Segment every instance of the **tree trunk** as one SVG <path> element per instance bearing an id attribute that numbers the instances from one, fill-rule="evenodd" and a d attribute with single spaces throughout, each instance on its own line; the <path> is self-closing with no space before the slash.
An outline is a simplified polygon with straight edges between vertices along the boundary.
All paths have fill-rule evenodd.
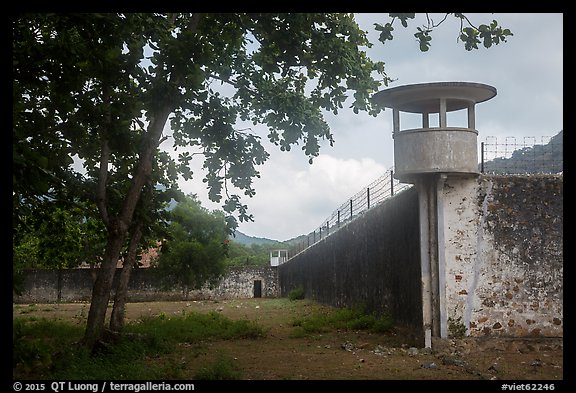
<path id="1" fill-rule="evenodd" d="M 132 269 L 136 262 L 137 250 L 142 235 L 140 222 L 138 223 L 131 237 L 128 250 L 127 256 L 124 261 L 122 270 L 119 279 L 114 300 L 114 303 L 110 320 L 110 330 L 117 332 L 121 332 L 124 326 L 125 308 L 127 298 L 128 286 Z"/>
<path id="2" fill-rule="evenodd" d="M 124 242 L 125 231 L 117 230 L 110 230 L 105 253 L 93 287 L 91 303 L 88 316 L 86 329 L 83 342 L 88 348 L 93 349 L 95 345 L 99 340 L 102 334 L 114 276 L 121 249 Z M 116 222 L 112 226 L 119 226 Z"/>
<path id="3" fill-rule="evenodd" d="M 166 106 L 152 119 L 143 142 L 139 163 L 135 172 L 129 189 L 125 197 L 121 210 L 115 218 L 109 218 L 108 231 L 109 235 L 105 253 L 96 281 L 93 287 L 91 302 L 83 344 L 93 350 L 95 345 L 99 340 L 104 330 L 105 319 L 115 270 L 128 229 L 132 222 L 134 211 L 141 195 L 142 188 L 148 180 L 152 170 L 152 166 L 163 129 L 172 110 L 170 106 Z"/>

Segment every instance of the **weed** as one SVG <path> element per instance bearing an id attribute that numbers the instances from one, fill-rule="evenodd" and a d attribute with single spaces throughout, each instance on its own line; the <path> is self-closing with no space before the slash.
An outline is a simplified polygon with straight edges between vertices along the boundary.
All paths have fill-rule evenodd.
<path id="1" fill-rule="evenodd" d="M 452 338 L 462 338 L 466 336 L 466 331 L 467 331 L 466 327 L 462 321 L 461 317 L 459 317 L 455 319 L 449 316 L 448 321 L 448 329 L 449 333 Z"/>
<path id="2" fill-rule="evenodd" d="M 236 380 L 241 379 L 241 373 L 238 367 L 233 359 L 220 355 L 217 360 L 203 368 L 198 371 L 194 376 L 194 380 Z"/>
<path id="3" fill-rule="evenodd" d="M 361 308 L 352 309 L 348 308 L 342 308 L 333 310 L 327 313 L 316 311 L 307 316 L 295 319 L 291 325 L 297 328 L 294 332 L 293 336 L 298 337 L 303 337 L 307 334 L 320 333 L 326 332 L 332 329 L 361 330 L 367 330 L 378 333 L 383 333 L 390 330 L 394 326 L 392 318 L 387 315 L 378 316 L 374 314 L 368 314 Z"/>
<path id="4" fill-rule="evenodd" d="M 194 342 L 198 340 L 210 338 L 217 339 L 252 338 L 257 338 L 265 336 L 265 330 L 252 321 L 244 320 L 231 320 L 216 312 L 210 312 L 208 313 L 188 313 L 184 316 L 176 316 L 172 318 L 168 318 L 165 314 L 161 314 L 157 317 L 144 317 L 141 321 L 130 324 L 126 327 L 126 331 L 155 337 L 159 340 L 171 342 Z"/>
<path id="5" fill-rule="evenodd" d="M 74 319 L 76 319 L 78 324 L 85 322 L 86 318 L 86 305 L 82 305 L 81 309 L 80 309 L 79 313 L 78 313 L 74 315 Z"/>
<path id="6" fill-rule="evenodd" d="M 80 341 L 83 333 L 82 327 L 74 323 L 44 319 L 36 319 L 20 317 L 13 320 L 13 378 L 33 378 L 71 380 L 100 380 L 183 379 L 183 365 L 174 360 L 151 365 L 149 359 L 172 353 L 180 342 L 198 342 L 209 339 L 250 339 L 263 337 L 266 331 L 255 323 L 247 320 L 231 320 L 218 313 L 212 312 L 207 314 L 197 313 L 189 313 L 185 316 L 145 318 L 137 322 L 132 322 L 126 325 L 123 335 L 112 344 L 107 344 L 95 354 L 91 354 L 84 346 L 74 344 Z M 213 365 L 212 377 L 238 376 L 225 367 L 224 363 Z"/>
<path id="7" fill-rule="evenodd" d="M 305 293 L 304 288 L 302 287 L 298 287 L 289 291 L 288 296 L 289 299 L 292 300 L 299 300 L 304 299 Z"/>
<path id="8" fill-rule="evenodd" d="M 46 368 L 51 366 L 52 362 L 50 351 L 50 347 L 44 343 L 41 339 L 37 338 L 27 337 L 26 321 L 23 319 L 16 319 L 13 324 L 13 368 L 20 366 L 25 374 L 29 374 L 32 370 Z"/>
<path id="9" fill-rule="evenodd" d="M 81 337 L 82 331 L 74 326 L 67 323 L 56 321 L 51 321 L 44 318 L 24 318 L 20 317 L 13 320 L 13 369 L 18 371 L 23 378 L 29 375 L 34 375 L 34 377 L 44 377 L 49 375 L 51 367 L 55 366 L 56 360 L 53 356 L 59 348 L 66 348 L 75 339 Z"/>

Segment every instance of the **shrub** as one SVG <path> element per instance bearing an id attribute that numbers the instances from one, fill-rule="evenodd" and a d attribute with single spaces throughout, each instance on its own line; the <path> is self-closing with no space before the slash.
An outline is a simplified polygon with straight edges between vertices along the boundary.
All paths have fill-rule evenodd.
<path id="1" fill-rule="evenodd" d="M 327 332 L 330 328 L 336 329 L 357 330 L 368 330 L 377 333 L 383 333 L 393 328 L 394 324 L 392 318 L 387 314 L 379 316 L 375 314 L 366 313 L 363 308 L 342 308 L 332 310 L 328 313 L 316 312 L 306 316 L 294 320 L 292 324 L 296 329 L 294 334 L 299 337 L 303 337 L 307 334 Z"/>
<path id="2" fill-rule="evenodd" d="M 233 360 L 227 357 L 220 356 L 216 361 L 201 369 L 194 375 L 194 380 L 237 380 L 241 378 L 241 373 L 236 365 Z"/>
<path id="3" fill-rule="evenodd" d="M 452 319 L 454 318 L 450 317 L 448 319 L 448 325 L 449 335 L 453 338 L 462 338 L 466 336 L 466 327 L 462 321 L 461 317 L 456 318 L 458 319 Z"/>
<path id="4" fill-rule="evenodd" d="M 289 300 L 297 300 L 304 299 L 305 292 L 303 287 L 298 287 L 293 289 L 288 293 Z"/>

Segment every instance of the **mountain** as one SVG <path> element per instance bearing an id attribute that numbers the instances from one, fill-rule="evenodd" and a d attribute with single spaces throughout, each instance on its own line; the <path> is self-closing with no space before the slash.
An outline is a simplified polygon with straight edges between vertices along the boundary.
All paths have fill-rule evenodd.
<path id="1" fill-rule="evenodd" d="M 292 246 L 307 242 L 308 236 L 309 235 L 301 235 L 296 237 L 295 237 L 288 240 L 285 240 L 284 243 Z"/>
<path id="2" fill-rule="evenodd" d="M 243 245 L 250 246 L 254 244 L 261 245 L 282 245 L 282 242 L 276 240 L 265 238 L 249 236 L 239 231 L 235 231 L 234 237 L 229 238 L 233 241 Z"/>

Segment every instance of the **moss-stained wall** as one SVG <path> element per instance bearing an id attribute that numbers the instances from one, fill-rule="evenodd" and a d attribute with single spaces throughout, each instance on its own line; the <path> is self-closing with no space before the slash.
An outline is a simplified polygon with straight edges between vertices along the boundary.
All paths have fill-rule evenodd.
<path id="1" fill-rule="evenodd" d="M 418 202 L 418 195 L 415 187 L 404 191 L 378 205 L 361 216 L 278 267 L 280 291 L 282 296 L 287 296 L 290 290 L 303 286 L 306 298 L 311 298 L 323 303 L 339 307 L 366 307 L 367 311 L 391 314 L 397 323 L 413 329 L 416 339 L 420 339 L 422 326 Z"/>
<path id="2" fill-rule="evenodd" d="M 521 337 L 526 336 L 563 337 L 563 176 L 551 175 L 508 176 L 480 176 L 477 180 L 471 181 L 449 178 L 445 186 L 444 197 L 446 256 L 446 301 L 448 315 L 452 323 L 460 323 L 468 329 L 468 334 L 474 336 L 492 335 Z"/>
<path id="3" fill-rule="evenodd" d="M 146 301 L 175 300 L 253 298 L 254 296 L 254 281 L 260 281 L 261 297 L 276 297 L 278 293 L 277 272 L 275 267 L 265 266 L 263 267 L 240 267 L 228 269 L 218 285 L 213 288 L 205 288 L 187 293 L 177 289 L 171 290 L 165 290 L 160 286 L 159 278 L 152 269 L 135 269 L 132 273 L 129 287 L 128 302 Z M 59 271 L 48 271 L 44 270 L 30 271 L 26 274 L 24 285 L 24 293 L 20 296 L 14 295 L 12 300 L 16 303 L 39 303 L 89 301 L 91 297 L 92 286 L 95 279 L 95 272 L 88 269 L 72 269 Z M 118 277 L 121 269 L 118 268 L 112 288 L 116 288 Z"/>

